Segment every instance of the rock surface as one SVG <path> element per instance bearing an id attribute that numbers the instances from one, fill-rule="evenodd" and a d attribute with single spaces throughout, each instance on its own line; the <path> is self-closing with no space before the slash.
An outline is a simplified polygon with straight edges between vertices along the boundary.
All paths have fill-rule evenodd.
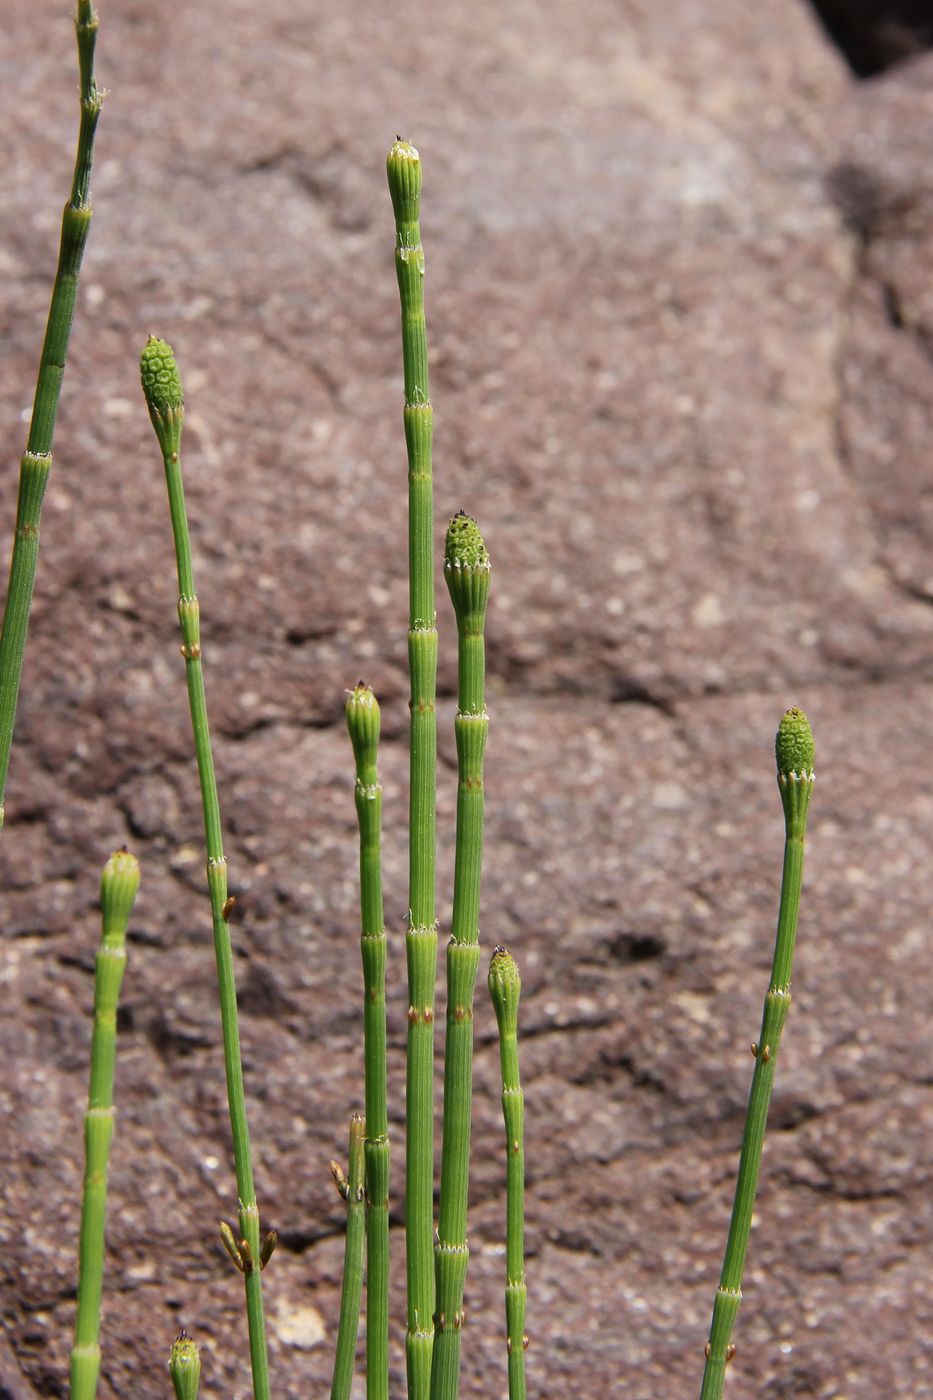
<path id="1" fill-rule="evenodd" d="M 406 755 L 406 544 L 398 321 L 383 154 L 398 129 L 422 149 L 439 525 L 461 505 L 480 519 L 493 559 L 484 943 L 507 943 L 524 967 L 523 1066 L 528 1109 L 529 1394 L 659 1400 L 697 1393 L 769 957 L 782 839 L 770 744 L 781 710 L 800 703 L 816 729 L 818 773 L 792 1011 L 781 1059 L 728 1394 L 734 1398 L 932 1396 L 929 940 L 933 638 L 933 169 L 933 61 L 921 57 L 858 85 L 807 5 L 780 0 L 579 0 L 579 4 L 295 6 L 283 0 L 110 5 L 102 2 L 99 79 L 110 90 L 99 132 L 93 223 L 65 387 L 1 842 L 0 1397 L 66 1394 L 98 874 L 112 847 L 128 842 L 144 866 L 120 1024 L 101 1398 L 165 1396 L 167 1350 L 182 1323 L 204 1343 L 204 1395 L 249 1394 L 240 1287 L 215 1230 L 235 1209 L 201 845 L 161 469 L 137 384 L 137 353 L 150 330 L 175 345 L 189 397 L 185 449 L 208 687 L 233 889 L 245 1067 L 262 1211 L 282 1241 L 265 1279 L 277 1395 L 323 1393 L 337 1313 L 341 1213 L 327 1173 L 361 1093 L 354 819 L 342 694 L 362 673 L 382 699 L 396 1186 L 402 1155 Z M 58 0 L 7 0 L 0 89 L 7 157 L 0 235 L 0 483 L 9 521 L 74 134 L 72 34 Z M 502 1397 L 502 1169 L 494 1025 L 484 998 L 477 1010 L 475 1155 L 464 1395 Z M 451 863 L 453 622 L 441 596 L 440 890 L 443 929 Z M 396 1394 L 403 1370 L 399 1293 L 392 1345 Z M 402 1279 L 401 1209 L 396 1206 L 395 1281 Z"/>

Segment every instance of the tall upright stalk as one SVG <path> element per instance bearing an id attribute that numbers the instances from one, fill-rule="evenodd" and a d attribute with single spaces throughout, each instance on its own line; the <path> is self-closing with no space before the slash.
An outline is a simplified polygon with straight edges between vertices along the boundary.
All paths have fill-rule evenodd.
<path id="1" fill-rule="evenodd" d="M 499 1035 L 503 1114 L 505 1126 L 507 1177 L 505 1313 L 507 1336 L 509 1400 L 526 1400 L 525 1351 L 527 1344 L 525 1333 L 526 1289 L 524 1269 L 524 1098 L 520 1080 L 517 1033 L 521 982 L 517 963 L 506 950 L 497 947 L 490 962 L 488 985 L 496 1016 Z"/>
<path id="2" fill-rule="evenodd" d="M 389 1177 L 390 1159 L 387 1108 L 386 1023 L 385 981 L 387 944 L 383 912 L 380 846 L 382 794 L 377 765 L 380 716 L 378 703 L 370 687 L 361 682 L 347 697 L 346 718 L 356 763 L 355 800 L 359 829 L 361 912 L 361 948 L 364 984 L 365 1155 L 367 1272 L 366 1374 L 368 1400 L 388 1400 Z"/>
<path id="3" fill-rule="evenodd" d="M 364 1144 L 366 1129 L 363 1116 L 356 1114 L 351 1118 L 349 1140 L 348 1171 L 346 1177 L 336 1162 L 330 1164 L 339 1193 L 347 1203 L 347 1223 L 340 1311 L 330 1400 L 349 1400 L 352 1384 L 359 1323 L 362 1288 L 365 1202 L 365 1159 Z"/>
<path id="4" fill-rule="evenodd" d="M 70 1361 L 71 1400 L 94 1400 L 100 1368 L 100 1315 L 104 1263 L 109 1153 L 114 1123 L 113 1088 L 115 1067 L 117 1006 L 126 963 L 126 930 L 140 881 L 138 861 L 124 849 L 111 855 L 102 873 L 100 890 L 102 929 L 95 967 L 95 988 L 88 1102 L 85 1117 L 85 1167 L 79 1249 L 79 1277 L 75 1336 Z"/>
<path id="5" fill-rule="evenodd" d="M 404 418 L 409 474 L 409 566 L 410 598 L 408 644 L 411 685 L 410 716 L 409 923 L 406 940 L 409 993 L 409 1023 L 406 1081 L 406 1257 L 408 1294 L 406 1356 L 409 1400 L 426 1400 L 430 1392 L 435 1300 L 433 1253 L 433 1101 L 434 1013 L 437 943 L 435 904 L 436 673 L 437 657 L 434 592 L 432 447 L 433 413 L 430 401 L 423 290 L 424 258 L 419 223 L 422 170 L 417 150 L 399 138 L 388 153 L 387 172 L 396 226 L 396 267 L 401 305 L 405 407 Z"/>
<path id="6" fill-rule="evenodd" d="M 262 1303 L 260 1223 L 255 1193 L 241 1060 L 234 964 L 228 922 L 231 906 L 228 896 L 226 859 L 223 852 L 220 810 L 211 748 L 201 658 L 198 601 L 196 597 L 179 450 L 184 414 L 182 386 L 174 354 L 165 342 L 151 337 L 141 356 L 141 381 L 150 416 L 162 452 L 176 556 L 179 596 L 178 611 L 196 756 L 202 798 L 207 852 L 207 878 L 211 904 L 228 1099 L 239 1206 L 239 1225 L 244 1246 L 240 1248 L 245 1284 L 254 1400 L 269 1400 L 268 1365 Z"/>
<path id="7" fill-rule="evenodd" d="M 80 270 L 92 215 L 89 189 L 95 131 L 103 99 L 94 77 L 94 53 L 99 22 L 91 0 L 79 0 L 75 16 L 80 79 L 80 124 L 71 195 L 63 211 L 59 256 L 35 391 L 27 445 L 20 464 L 17 509 L 7 594 L 0 638 L 0 827 L 3 821 L 5 788 L 38 558 L 40 515 L 52 463 L 53 439 L 74 311 Z"/>
<path id="8" fill-rule="evenodd" d="M 740 1157 L 732 1214 L 719 1284 L 713 1310 L 700 1400 L 720 1400 L 723 1389 L 726 1367 L 736 1351 L 730 1337 L 742 1298 L 741 1286 L 778 1051 L 791 1000 L 791 977 L 802 881 L 807 814 L 815 780 L 813 735 L 805 714 L 793 707 L 782 716 L 775 743 L 778 782 L 785 819 L 785 841 L 782 882 L 773 963 L 758 1041 L 752 1047 L 755 1060 Z"/>
<path id="9" fill-rule="evenodd" d="M 461 511 L 451 522 L 446 533 L 444 573 L 456 617 L 458 634 L 458 711 L 454 722 L 458 760 L 458 785 L 452 930 L 447 950 L 447 999 L 440 1202 L 435 1258 L 437 1309 L 430 1400 L 457 1400 L 459 1382 L 464 1289 L 468 1263 L 467 1220 L 471 1124 L 473 1049 L 473 998 L 479 959 L 479 914 L 484 818 L 483 766 L 488 727 L 485 703 L 485 621 L 490 582 L 490 558 L 476 523 Z"/>

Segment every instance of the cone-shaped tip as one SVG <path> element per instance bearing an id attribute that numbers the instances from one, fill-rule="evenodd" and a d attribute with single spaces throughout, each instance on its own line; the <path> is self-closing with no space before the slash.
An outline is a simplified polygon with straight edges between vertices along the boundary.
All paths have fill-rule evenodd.
<path id="1" fill-rule="evenodd" d="M 521 982 L 518 966 L 514 958 L 505 948 L 497 947 L 491 958 L 488 976 L 489 991 L 495 1012 L 500 1033 L 515 1033 L 517 1029 Z"/>
<path id="2" fill-rule="evenodd" d="M 463 511 L 459 511 L 453 518 L 447 528 L 445 540 L 445 565 L 454 568 L 489 568 L 490 564 L 489 555 L 479 528 L 475 520 Z"/>
<path id="3" fill-rule="evenodd" d="M 166 342 L 151 336 L 142 352 L 140 362 L 141 383 L 152 423 L 165 459 L 178 458 L 184 415 L 184 404 L 181 380 L 173 351 Z"/>
<path id="4" fill-rule="evenodd" d="M 444 574 L 459 627 L 473 633 L 483 632 L 490 585 L 490 559 L 481 533 L 474 519 L 461 510 L 451 521 L 446 532 Z"/>
<path id="5" fill-rule="evenodd" d="M 788 776 L 793 773 L 800 777 L 813 774 L 815 749 L 813 734 L 807 717 L 800 709 L 793 707 L 782 716 L 775 740 L 775 753 L 778 774 Z"/>
<path id="6" fill-rule="evenodd" d="M 197 1345 L 183 1330 L 172 1346 L 169 1369 L 177 1400 L 197 1400 L 201 1368 L 200 1358 Z"/>
<path id="7" fill-rule="evenodd" d="M 388 153 L 387 160 L 387 175 L 396 222 L 400 224 L 414 222 L 418 220 L 420 198 L 422 186 L 422 172 L 419 153 L 412 144 L 398 137 Z"/>
<path id="8" fill-rule="evenodd" d="M 141 354 L 140 365 L 141 380 L 144 396 L 149 407 L 161 413 L 176 410 L 183 406 L 183 392 L 179 373 L 174 354 L 168 343 L 151 335 Z"/>
<path id="9" fill-rule="evenodd" d="M 361 681 L 348 695 L 346 706 L 346 719 L 357 768 L 357 776 L 371 783 L 375 779 L 369 775 L 364 778 L 362 770 L 375 770 L 381 720 L 378 702 L 371 688 Z"/>
<path id="10" fill-rule="evenodd" d="M 100 896 L 103 926 L 109 933 L 125 933 L 140 882 L 140 870 L 137 858 L 124 848 L 113 853 L 102 870 Z"/>

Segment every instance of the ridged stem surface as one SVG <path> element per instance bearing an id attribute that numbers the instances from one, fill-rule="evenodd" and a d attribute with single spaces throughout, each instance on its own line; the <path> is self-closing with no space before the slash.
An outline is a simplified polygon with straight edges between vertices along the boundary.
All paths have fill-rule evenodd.
<path id="1" fill-rule="evenodd" d="M 730 1339 L 742 1297 L 741 1286 L 762 1157 L 767 1118 L 781 1037 L 791 1002 L 791 977 L 802 881 L 807 814 L 814 783 L 813 772 L 779 772 L 778 779 L 785 816 L 785 843 L 780 901 L 772 971 L 763 1011 L 759 1040 L 753 1047 L 755 1061 L 741 1149 L 732 1213 L 718 1290 L 713 1309 L 700 1400 L 721 1400 L 726 1368 L 735 1351 Z"/>
<path id="2" fill-rule="evenodd" d="M 161 407 L 148 398 L 150 415 L 162 448 L 176 558 L 179 594 L 178 611 L 195 750 L 203 808 L 207 856 L 207 879 L 211 905 L 228 1101 L 237 1188 L 240 1234 L 248 1247 L 244 1275 L 254 1400 L 269 1400 L 268 1364 L 262 1300 L 260 1222 L 255 1192 L 240 1046 L 234 962 L 230 938 L 227 869 L 223 848 L 220 810 L 210 738 L 201 655 L 199 605 L 196 595 L 179 448 L 183 413 L 178 385 L 178 404 Z M 178 380 L 172 351 L 162 342 L 152 341 L 143 353 L 144 367 L 149 351 L 158 352 Z"/>
<path id="3" fill-rule="evenodd" d="M 356 1114 L 351 1121 L 349 1143 L 348 1176 L 342 1187 L 347 1203 L 347 1222 L 340 1310 L 331 1393 L 331 1400 L 349 1400 L 352 1386 L 359 1324 L 362 1287 L 365 1228 L 365 1125 L 362 1117 Z"/>
<path id="4" fill-rule="evenodd" d="M 360 683 L 347 701 L 347 718 L 356 764 L 355 800 L 359 830 L 361 913 L 361 946 L 364 988 L 364 1028 L 366 1219 L 367 1270 L 366 1378 L 368 1400 L 388 1400 L 389 1177 L 390 1161 L 387 1110 L 386 1017 L 385 987 L 387 943 L 383 911 L 381 867 L 381 823 L 382 793 L 377 764 L 379 708 L 371 689 Z"/>
<path id="5" fill-rule="evenodd" d="M 0 639 L 0 826 L 3 821 L 3 804 L 38 557 L 41 510 L 52 463 L 53 439 L 77 293 L 78 281 L 92 215 L 89 187 L 95 133 L 102 102 L 94 77 L 94 54 L 99 20 L 89 0 L 78 4 L 75 20 L 80 76 L 80 125 L 71 196 L 63 211 L 59 254 L 34 397 L 27 447 L 21 460 L 16 517 L 8 587 Z"/>
<path id="6" fill-rule="evenodd" d="M 507 1189 L 505 1309 L 507 1341 L 509 1400 L 526 1400 L 525 1351 L 528 1342 L 525 1333 L 526 1298 L 527 1294 L 524 1269 L 524 1101 L 520 1078 L 517 1029 L 520 980 L 514 961 L 504 950 L 496 949 L 490 969 L 489 986 L 498 1021 L 502 1090 L 502 1102 L 505 1131 Z"/>
<path id="7" fill-rule="evenodd" d="M 109 1155 L 114 1123 L 113 1090 L 115 1068 L 117 1008 L 126 962 L 126 929 L 139 881 L 139 868 L 134 856 L 118 851 L 106 865 L 102 881 L 102 931 L 95 963 L 95 985 L 88 1102 L 85 1117 L 85 1168 L 79 1246 L 79 1279 L 74 1343 L 71 1354 L 70 1377 L 72 1400 L 94 1400 L 100 1368 L 100 1315 L 104 1267 Z"/>
<path id="8" fill-rule="evenodd" d="M 409 1025 L 406 1076 L 406 1223 L 407 1319 L 406 1353 L 409 1400 L 428 1400 L 434 1330 L 433 1200 L 434 1176 L 433 1131 L 434 1012 L 437 944 L 435 905 L 436 672 L 437 664 L 434 587 L 432 439 L 433 413 L 430 401 L 423 287 L 424 259 L 419 222 L 421 169 L 417 150 L 399 139 L 388 154 L 387 169 L 396 227 L 395 259 L 401 306 L 404 388 L 404 423 L 408 458 L 409 522 L 410 802 L 409 815 L 409 927 L 406 937 L 409 996 Z"/>
<path id="9" fill-rule="evenodd" d="M 459 1389 L 464 1290 L 469 1258 L 467 1233 L 473 1066 L 473 1000 L 479 961 L 479 915 L 484 823 L 484 759 L 488 725 L 485 703 L 485 652 L 483 631 L 489 584 L 489 561 L 475 522 L 462 515 L 453 521 L 447 535 L 445 574 L 458 622 L 458 711 L 455 721 L 458 773 L 454 886 L 451 936 L 447 950 L 447 997 L 440 1197 L 437 1240 L 435 1248 L 436 1292 L 435 1338 L 432 1365 L 431 1400 L 456 1400 Z M 464 525 L 481 560 L 478 566 L 466 566 L 456 554 L 460 525 Z"/>

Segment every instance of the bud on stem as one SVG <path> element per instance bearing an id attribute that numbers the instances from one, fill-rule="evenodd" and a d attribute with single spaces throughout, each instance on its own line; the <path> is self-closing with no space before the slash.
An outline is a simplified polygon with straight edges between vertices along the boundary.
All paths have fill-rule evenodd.
<path id="1" fill-rule="evenodd" d="M 184 399 L 180 376 L 172 348 L 164 341 L 151 335 L 141 354 L 140 367 L 141 383 L 151 420 L 164 456 L 169 457 L 178 456 L 184 417 Z"/>
<path id="2" fill-rule="evenodd" d="M 461 510 L 451 521 L 446 532 L 444 570 L 445 578 L 461 636 L 477 636 L 483 633 L 489 594 L 491 565 L 488 552 L 476 521 Z"/>
<path id="3" fill-rule="evenodd" d="M 172 1348 L 169 1369 L 177 1400 L 197 1400 L 201 1369 L 199 1352 L 196 1344 L 183 1329 Z"/>

